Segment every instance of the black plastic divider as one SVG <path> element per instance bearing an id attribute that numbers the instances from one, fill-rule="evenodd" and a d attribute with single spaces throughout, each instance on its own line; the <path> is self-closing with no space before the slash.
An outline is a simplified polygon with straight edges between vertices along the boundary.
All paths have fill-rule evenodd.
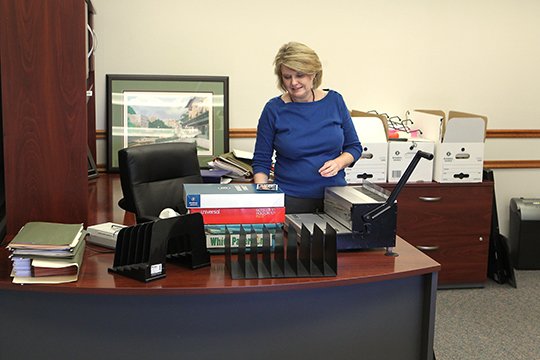
<path id="1" fill-rule="evenodd" d="M 298 277 L 306 277 L 310 275 L 312 270 L 311 261 L 312 263 L 311 254 L 311 236 L 310 232 L 304 224 L 302 224 L 299 251 L 297 269 L 297 273 Z"/>
<path id="2" fill-rule="evenodd" d="M 254 229 L 251 228 L 249 236 L 250 241 L 249 244 L 249 250 L 250 252 L 248 265 L 246 271 L 246 278 L 258 278 L 259 271 L 258 260 L 258 252 L 257 235 Z"/>
<path id="3" fill-rule="evenodd" d="M 311 273 L 315 276 L 322 276 L 324 273 L 324 232 L 315 224 L 312 238 L 311 255 Z"/>
<path id="4" fill-rule="evenodd" d="M 293 230 L 288 232 L 286 248 L 286 258 L 285 267 L 286 265 L 284 276 L 287 277 L 295 277 L 298 273 L 298 236 L 297 232 Z"/>
<path id="5" fill-rule="evenodd" d="M 282 232 L 274 234 L 274 260 L 272 263 L 271 274 L 275 277 L 284 277 L 285 271 L 285 260 L 284 251 L 285 251 Z M 270 237 L 268 232 L 268 242 L 270 241 Z"/>
<path id="6" fill-rule="evenodd" d="M 275 278 L 288 277 L 326 277 L 337 275 L 337 261 L 336 232 L 328 223 L 325 232 L 316 226 L 313 237 L 307 228 L 303 226 L 299 241 L 297 232 L 291 228 L 287 235 L 286 246 L 282 231 L 277 229 L 274 235 L 273 258 L 270 240 L 270 234 L 267 228 L 263 225 L 263 242 L 262 247 L 258 247 L 254 228 L 250 230 L 249 261 L 246 262 L 246 230 L 241 226 L 237 253 L 233 254 L 231 247 L 230 235 L 228 231 L 225 240 L 225 264 L 233 279 Z"/>
<path id="7" fill-rule="evenodd" d="M 225 263 L 226 269 L 230 272 L 232 272 L 231 255 L 231 235 L 229 230 L 226 226 L 225 231 L 224 247 L 225 253 L 224 251 L 225 257 Z"/>
<path id="8" fill-rule="evenodd" d="M 327 223 L 326 226 L 324 246 L 324 272 L 325 276 L 337 276 L 337 233 L 335 229 Z"/>
<path id="9" fill-rule="evenodd" d="M 166 273 L 166 261 L 171 260 L 193 269 L 210 265 L 210 257 L 206 247 L 206 238 L 201 214 L 191 214 L 139 224 L 121 229 L 117 237 L 117 245 L 112 267 L 107 270 L 112 272 L 146 282 L 164 277 Z"/>
<path id="10" fill-rule="evenodd" d="M 168 261 L 179 263 L 184 266 L 194 269 L 210 265 L 210 256 L 206 246 L 206 237 L 202 215 L 197 213 L 159 220 L 155 222 L 156 224 L 165 221 L 171 221 L 168 223 L 164 223 L 164 230 L 168 231 L 162 235 L 168 239 L 165 244 L 166 248 L 166 256 Z M 166 229 L 165 224 L 169 226 Z"/>
<path id="11" fill-rule="evenodd" d="M 268 230 L 265 226 L 263 229 L 263 235 L 262 258 L 262 263 L 263 267 L 259 270 L 263 273 L 263 277 L 271 277 L 272 272 L 272 268 L 271 249 L 270 234 Z"/>

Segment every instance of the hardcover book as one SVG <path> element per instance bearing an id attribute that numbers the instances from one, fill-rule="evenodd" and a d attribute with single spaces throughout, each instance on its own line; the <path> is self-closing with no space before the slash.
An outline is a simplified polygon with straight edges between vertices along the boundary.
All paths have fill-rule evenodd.
<path id="1" fill-rule="evenodd" d="M 248 248 L 251 244 L 251 232 L 253 229 L 256 233 L 257 239 L 257 244 L 260 248 L 263 244 L 263 233 L 265 228 L 269 231 L 271 244 L 273 244 L 276 231 L 282 228 L 283 223 L 268 223 L 264 224 L 239 224 L 217 225 L 205 225 L 205 231 L 206 235 L 207 247 L 210 250 L 224 250 L 224 244 L 227 231 L 228 231 L 231 237 L 231 247 L 235 248 L 238 247 L 238 240 L 239 242 L 241 228 L 243 228 L 246 234 L 246 245 Z"/>
<path id="2" fill-rule="evenodd" d="M 215 249 L 219 249 L 223 250 L 225 246 L 225 239 L 226 235 L 222 234 L 213 234 L 207 233 L 206 236 L 207 249 L 211 250 Z M 238 244 L 240 236 L 239 234 L 231 234 L 231 247 L 238 247 Z M 257 232 L 257 247 L 263 247 L 263 234 Z M 246 234 L 246 247 L 251 246 L 251 239 L 250 234 Z M 274 234 L 270 232 L 270 240 L 272 245 L 274 239 Z"/>
<path id="3" fill-rule="evenodd" d="M 184 201 L 188 209 L 197 208 L 254 208 L 277 207 L 284 207 L 284 194 L 280 189 L 272 190 L 258 190 L 255 184 L 184 184 Z"/>
<path id="4" fill-rule="evenodd" d="M 250 224 L 277 223 L 283 223 L 285 220 L 285 207 L 266 207 L 262 208 L 255 207 L 251 208 L 190 208 L 189 213 L 202 213 L 204 224 L 231 224 L 235 223 Z"/>

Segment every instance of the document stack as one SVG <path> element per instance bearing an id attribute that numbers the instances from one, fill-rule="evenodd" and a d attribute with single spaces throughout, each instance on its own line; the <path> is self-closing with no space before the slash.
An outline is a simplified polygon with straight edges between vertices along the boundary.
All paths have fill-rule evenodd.
<path id="1" fill-rule="evenodd" d="M 284 193 L 273 184 L 231 184 L 184 184 L 184 201 L 189 213 L 200 213 L 203 217 L 207 238 L 207 249 L 223 249 L 226 230 L 231 233 L 232 247 L 237 246 L 238 237 L 241 225 L 247 233 L 256 230 L 258 243 L 262 247 L 262 236 L 263 224 L 272 233 L 284 223 L 285 219 Z"/>
<path id="2" fill-rule="evenodd" d="M 67 224 L 44 222 L 30 222 L 24 225 L 8 246 L 13 267 L 12 271 L 13 283 L 24 284 L 34 284 L 39 283 L 48 284 L 72 282 L 77 280 L 83 257 L 85 245 L 85 232 L 82 224 Z"/>
<path id="3" fill-rule="evenodd" d="M 209 165 L 216 169 L 221 170 L 225 170 L 229 172 L 226 176 L 231 178 L 237 182 L 250 182 L 253 178 L 253 171 L 249 161 L 244 160 L 240 160 L 233 152 L 229 152 L 220 155 L 214 159 L 214 161 Z"/>

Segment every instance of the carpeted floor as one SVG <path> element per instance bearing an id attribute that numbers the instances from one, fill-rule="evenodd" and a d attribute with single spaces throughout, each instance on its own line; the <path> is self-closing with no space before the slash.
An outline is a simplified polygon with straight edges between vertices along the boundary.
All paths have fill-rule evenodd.
<path id="1" fill-rule="evenodd" d="M 435 354 L 437 360 L 473 360 L 477 359 L 500 360 L 540 360 L 540 271 L 522 271 L 516 271 L 516 278 L 517 288 L 489 280 L 484 288 L 476 289 L 464 289 L 438 290 L 437 295 L 435 333 Z"/>

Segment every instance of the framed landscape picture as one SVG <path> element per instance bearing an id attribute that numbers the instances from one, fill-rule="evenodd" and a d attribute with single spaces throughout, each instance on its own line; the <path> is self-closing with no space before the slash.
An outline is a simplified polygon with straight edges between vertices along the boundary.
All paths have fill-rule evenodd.
<path id="1" fill-rule="evenodd" d="M 118 171 L 118 150 L 126 147 L 167 142 L 196 142 L 200 165 L 206 168 L 208 161 L 219 155 L 229 151 L 228 120 L 228 77 L 213 76 L 107 75 L 107 101 L 108 171 Z"/>

